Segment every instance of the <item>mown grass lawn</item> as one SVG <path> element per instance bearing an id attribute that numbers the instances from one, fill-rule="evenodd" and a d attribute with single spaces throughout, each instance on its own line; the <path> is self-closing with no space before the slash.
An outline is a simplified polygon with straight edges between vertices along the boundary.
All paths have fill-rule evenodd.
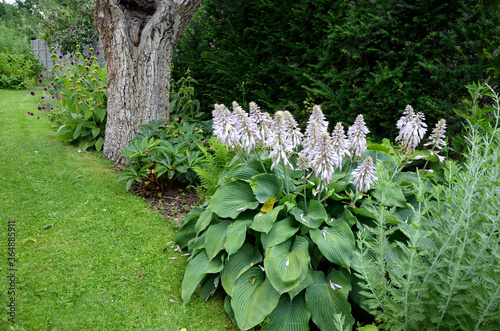
<path id="1" fill-rule="evenodd" d="M 1 260 L 0 265 L 0 323 L 2 329 L 31 330 L 179 330 L 236 330 L 225 314 L 221 298 L 204 302 L 198 297 L 184 307 L 181 302 L 181 282 L 187 259 L 173 249 L 174 227 L 173 222 L 165 221 L 160 214 L 150 209 L 146 201 L 127 192 L 123 183 L 117 183 L 118 174 L 114 172 L 112 164 L 97 153 L 79 153 L 78 148 L 63 145 L 55 139 L 55 132 L 50 129 L 50 123 L 43 113 L 36 110 L 37 97 L 32 97 L 28 91 L 0 90 L 0 227 Z M 8 321 L 8 303 L 12 295 L 8 294 L 10 268 L 7 258 L 7 224 L 15 221 L 15 266 L 16 270 L 15 295 L 15 325 Z M 34 111 L 36 116 L 29 116 L 28 111 Z"/>

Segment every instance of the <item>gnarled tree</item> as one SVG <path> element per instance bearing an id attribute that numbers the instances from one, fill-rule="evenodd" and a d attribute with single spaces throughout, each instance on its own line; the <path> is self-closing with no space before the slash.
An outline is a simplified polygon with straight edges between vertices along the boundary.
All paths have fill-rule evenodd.
<path id="1" fill-rule="evenodd" d="M 165 118 L 169 119 L 168 107 L 169 103 L 169 90 L 172 58 L 179 36 L 203 0 L 93 0 L 94 8 L 94 23 L 103 42 L 108 74 L 108 110 L 104 150 L 104 154 L 117 163 L 123 163 L 123 159 L 120 155 L 122 148 L 127 147 L 131 139 L 133 139 L 140 125 L 150 121 Z"/>

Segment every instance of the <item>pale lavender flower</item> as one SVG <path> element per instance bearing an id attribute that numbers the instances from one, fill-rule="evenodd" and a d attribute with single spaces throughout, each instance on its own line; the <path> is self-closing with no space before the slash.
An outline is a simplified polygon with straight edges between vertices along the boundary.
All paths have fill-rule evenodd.
<path id="1" fill-rule="evenodd" d="M 312 160 L 312 167 L 314 170 L 316 177 L 322 181 L 328 184 L 331 180 L 334 172 L 334 168 L 339 162 L 339 157 L 335 151 L 331 136 L 327 133 L 323 133 L 323 135 L 318 139 L 317 143 L 314 148 L 310 153 L 310 157 Z"/>
<path id="2" fill-rule="evenodd" d="M 298 126 L 292 115 L 287 111 L 276 111 L 272 125 L 272 129 L 266 139 L 266 146 L 271 148 L 270 158 L 272 158 L 273 162 L 271 168 L 273 169 L 282 159 L 286 167 L 287 165 L 293 169 L 293 165 L 289 162 L 287 154 L 292 152 L 300 143 L 300 139 L 298 138 L 300 131 L 297 132 Z"/>
<path id="3" fill-rule="evenodd" d="M 349 150 L 349 140 L 348 140 L 344 130 L 343 126 L 340 122 L 338 123 L 337 123 L 332 133 L 332 142 L 337 153 L 339 157 L 340 161 L 342 161 L 342 158 L 346 155 L 350 155 Z M 338 167 L 340 169 L 341 167 L 341 163 Z"/>
<path id="4" fill-rule="evenodd" d="M 353 125 L 348 129 L 349 145 L 349 149 L 354 152 L 351 154 L 354 156 L 360 156 L 366 149 L 366 135 L 370 132 L 366 126 L 364 120 L 363 115 L 358 115 Z"/>
<path id="5" fill-rule="evenodd" d="M 249 113 L 250 119 L 256 123 L 258 128 L 260 140 L 257 143 L 261 140 L 265 141 L 267 136 L 271 129 L 273 118 L 267 113 L 262 112 L 258 106 L 255 102 L 249 102 Z"/>
<path id="6" fill-rule="evenodd" d="M 399 135 L 396 137 L 395 141 L 401 141 L 401 145 L 402 149 L 405 153 L 410 154 L 415 151 L 416 148 L 425 134 L 427 130 L 425 122 L 425 115 L 421 112 L 415 113 L 410 105 L 411 111 L 406 111 L 398 122 L 397 125 L 400 129 Z M 409 108 L 407 105 L 407 110 Z"/>
<path id="7" fill-rule="evenodd" d="M 403 113 L 402 117 L 400 118 L 396 124 L 396 126 L 399 130 L 400 129 L 408 123 L 409 119 L 413 118 L 413 117 L 415 114 L 413 109 L 411 105 L 407 105 L 404 112 Z"/>
<path id="8" fill-rule="evenodd" d="M 445 160 L 445 157 L 438 154 L 441 149 L 446 145 L 445 139 L 446 125 L 446 119 L 441 119 L 437 124 L 429 138 L 429 142 L 423 145 L 426 146 L 431 146 L 431 152 L 430 150 L 431 155 L 436 155 L 441 163 Z M 434 151 L 437 149 L 439 151 Z"/>
<path id="9" fill-rule="evenodd" d="M 233 106 L 232 121 L 234 125 L 234 138 L 237 143 L 248 153 L 255 148 L 258 141 L 260 141 L 260 137 L 257 125 L 253 119 L 249 116 L 237 102 L 233 102 Z"/>
<path id="10" fill-rule="evenodd" d="M 307 155 L 313 150 L 316 143 L 318 139 L 320 139 L 323 134 L 327 132 L 328 127 L 328 123 L 325 118 L 320 106 L 316 105 L 313 108 L 312 113 L 309 119 L 305 132 L 305 138 L 302 145 L 305 155 Z"/>
<path id="11" fill-rule="evenodd" d="M 229 147 L 233 147 L 235 142 L 234 135 L 234 127 L 230 110 L 226 106 L 222 104 L 215 104 L 213 112 L 213 132 L 215 137 L 222 143 Z"/>
<path id="12" fill-rule="evenodd" d="M 371 157 L 367 156 L 361 165 L 356 168 L 352 173 L 354 179 L 353 183 L 356 188 L 356 196 L 360 192 L 368 192 L 372 187 L 374 183 L 378 178 L 374 175 L 375 171 L 375 166 L 373 165 L 373 161 Z"/>
<path id="13" fill-rule="evenodd" d="M 308 170 L 310 167 L 310 162 L 306 155 L 302 153 L 299 153 L 297 160 L 297 163 L 296 170 Z"/>

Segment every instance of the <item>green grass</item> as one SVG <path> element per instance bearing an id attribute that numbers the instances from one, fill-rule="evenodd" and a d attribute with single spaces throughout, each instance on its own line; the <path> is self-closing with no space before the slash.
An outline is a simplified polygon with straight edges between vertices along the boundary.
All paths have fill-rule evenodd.
<path id="1" fill-rule="evenodd" d="M 174 225 L 149 208 L 145 200 L 126 192 L 123 182 L 117 184 L 117 176 L 110 162 L 97 153 L 79 153 L 78 148 L 63 145 L 55 140 L 55 132 L 50 129 L 50 123 L 43 113 L 35 110 L 38 97 L 29 96 L 29 91 L 0 90 L 0 276 L 0 326 L 6 330 L 13 325 L 16 330 L 182 330 L 236 330 L 225 314 L 221 298 L 204 302 L 198 296 L 184 307 L 181 302 L 181 283 L 187 259 L 173 249 Z M 7 304 L 10 297 L 7 293 L 7 221 L 15 221 L 16 249 L 16 325 L 7 321 Z M 28 115 L 27 111 L 35 111 L 35 116 Z"/>

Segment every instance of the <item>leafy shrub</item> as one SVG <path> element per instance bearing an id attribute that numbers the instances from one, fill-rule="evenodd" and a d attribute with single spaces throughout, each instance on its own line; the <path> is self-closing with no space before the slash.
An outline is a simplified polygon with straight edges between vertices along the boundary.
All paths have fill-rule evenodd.
<path id="1" fill-rule="evenodd" d="M 140 131 L 134 139 L 130 141 L 130 146 L 123 149 L 122 156 L 130 161 L 124 166 L 119 181 L 126 181 L 126 187 L 128 191 L 134 182 L 139 182 L 157 190 L 163 190 L 174 185 L 194 185 L 198 182 L 193 168 L 197 166 L 202 168 L 206 159 L 198 148 L 198 144 L 202 144 L 209 131 L 207 125 L 202 122 L 189 123 L 189 122 L 174 123 L 170 126 L 165 126 L 165 120 L 157 120 L 141 126 Z"/>
<path id="2" fill-rule="evenodd" d="M 75 54 L 64 60 L 62 56 L 52 55 L 56 62 L 52 72 L 55 77 L 54 82 L 44 88 L 46 92 L 42 95 L 40 109 L 47 110 L 50 118 L 53 122 L 53 126 L 57 131 L 57 139 L 69 143 L 79 145 L 84 150 L 95 148 L 98 152 L 103 148 L 107 109 L 107 73 L 106 68 L 99 68 L 96 57 L 92 55 L 93 49 L 90 49 L 88 55 L 83 55 L 77 46 Z"/>
<path id="3" fill-rule="evenodd" d="M 495 106 L 479 110 L 477 98 L 470 104 L 477 114 L 492 110 L 492 120 L 487 130 L 482 122 L 469 122 L 468 146 L 465 155 L 465 163 L 460 165 L 448 160 L 444 173 L 445 185 L 430 187 L 420 179 L 415 181 L 407 187 L 416 200 L 405 220 L 396 225 L 392 224 L 397 212 L 388 204 L 389 195 L 385 194 L 390 181 L 375 183 L 374 191 L 383 198 L 370 204 L 366 207 L 377 216 L 364 234 L 358 232 L 359 248 L 352 266 L 363 281 L 360 285 L 366 298 L 364 305 L 375 316 L 381 328 L 391 330 L 418 330 L 422 329 L 451 330 L 497 330 L 500 323 L 500 232 L 498 210 L 500 199 L 498 184 L 500 173 L 499 153 L 500 145 L 500 108 L 498 95 L 487 93 L 495 98 Z M 484 93 L 481 89 L 472 92 Z"/>
<path id="4" fill-rule="evenodd" d="M 200 296 L 207 301 L 220 284 L 226 293 L 225 309 L 234 322 L 244 331 L 260 324 L 263 330 L 308 330 L 310 319 L 322 330 L 352 329 L 355 320 L 351 313 L 352 305 L 364 306 L 357 279 L 351 271 L 356 246 L 355 232 L 365 233 L 378 217 L 367 202 L 372 201 L 383 201 L 395 211 L 391 223 L 402 224 L 417 196 L 406 187 L 419 177 L 411 172 L 390 178 L 391 184 L 382 196 L 378 192 L 368 193 L 373 184 L 375 167 L 391 169 L 421 165 L 422 159 L 428 157 L 436 171 L 425 173 L 426 183 L 431 186 L 440 179 L 439 152 L 445 144 L 441 131 L 431 134 L 429 151 L 415 151 L 426 130 L 422 115 L 407 107 L 404 117 L 399 120 L 401 147 L 395 147 L 387 140 L 380 144 L 367 144 L 365 137 L 368 131 L 360 114 L 349 130 L 347 137 L 341 124 L 337 124 L 332 135 L 328 133 L 328 125 L 319 107 L 315 106 L 307 126 L 304 141 L 291 114 L 287 112 L 277 112 L 273 119 L 251 102 L 249 115 L 235 102 L 232 114 L 224 105 L 216 105 L 214 112 L 214 133 L 219 140 L 235 150 L 240 160 L 231 170 L 222 173 L 215 192 L 202 207 L 196 207 L 186 216 L 176 237 L 176 242 L 192 254 L 186 268 L 182 288 L 182 300 L 187 303 L 198 286 L 202 286 Z"/>
<path id="5" fill-rule="evenodd" d="M 43 67 L 38 59 L 30 52 L 17 54 L 6 51 L 0 51 L 0 74 L 3 88 L 9 88 L 24 89 L 27 84 L 34 85 L 38 77 L 38 73 L 43 70 Z"/>
<path id="6" fill-rule="evenodd" d="M 170 118 L 175 121 L 181 119 L 192 121 L 201 117 L 204 113 L 200 113 L 200 104 L 198 100 L 194 98 L 194 87 L 191 85 L 198 83 L 190 75 L 189 69 L 184 76 L 177 81 L 172 80 L 170 87 L 171 87 L 170 94 L 170 102 L 169 106 Z"/>
<path id="7" fill-rule="evenodd" d="M 10 52 L 18 54 L 21 53 L 25 53 L 30 51 L 29 42 L 24 35 L 20 34 L 18 30 L 14 28 L 7 26 L 0 21 L 0 52 Z"/>

